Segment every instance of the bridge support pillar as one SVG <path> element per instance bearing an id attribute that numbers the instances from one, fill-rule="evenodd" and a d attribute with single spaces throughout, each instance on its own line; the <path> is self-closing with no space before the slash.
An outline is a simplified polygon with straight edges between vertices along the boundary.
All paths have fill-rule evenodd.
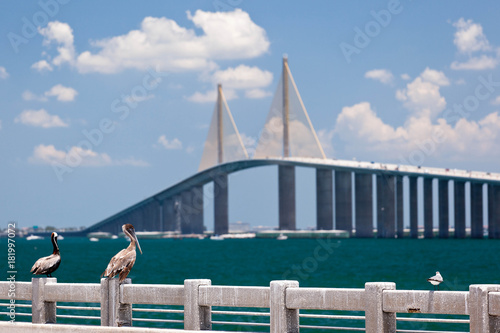
<path id="1" fill-rule="evenodd" d="M 395 180 L 393 175 L 382 174 L 376 176 L 377 182 L 377 238 L 394 238 L 395 236 Z"/>
<path id="2" fill-rule="evenodd" d="M 465 210 L 465 182 L 454 180 L 454 216 L 455 214 L 454 221 L 454 237 L 462 239 L 466 237 Z"/>
<path id="3" fill-rule="evenodd" d="M 424 238 L 434 238 L 433 229 L 433 178 L 423 178 L 423 187 L 424 211 Z"/>
<path id="4" fill-rule="evenodd" d="M 449 238 L 449 209 L 448 186 L 449 180 L 440 179 L 438 183 L 438 187 L 439 195 L 438 193 L 439 205 L 439 238 Z"/>
<path id="5" fill-rule="evenodd" d="M 356 230 L 356 237 L 360 237 L 364 238 L 373 237 L 373 215 L 372 174 L 355 173 L 355 208 Z"/>
<path id="6" fill-rule="evenodd" d="M 184 191 L 181 195 L 180 211 L 181 217 L 181 234 L 189 234 L 193 233 L 198 234 L 203 234 L 203 190 L 202 186 L 195 186 L 190 190 Z"/>
<path id="7" fill-rule="evenodd" d="M 471 238 L 483 238 L 483 183 L 475 183 L 471 182 L 470 186 L 471 194 Z"/>
<path id="8" fill-rule="evenodd" d="M 396 232 L 397 238 L 403 238 L 404 236 L 404 219 L 403 186 L 403 177 L 401 176 L 397 176 L 396 178 L 395 176 L 396 182 Z"/>
<path id="9" fill-rule="evenodd" d="M 214 234 L 217 235 L 225 234 L 229 233 L 228 210 L 228 174 L 220 174 L 214 178 Z"/>
<path id="10" fill-rule="evenodd" d="M 488 237 L 492 239 L 500 239 L 500 186 L 496 185 L 488 184 Z"/>
<path id="11" fill-rule="evenodd" d="M 349 171 L 335 171 L 335 212 L 336 216 L 335 220 L 336 230 L 344 230 L 349 232 L 349 235 L 352 235 L 352 228 L 353 230 L 352 221 L 352 173 Z"/>
<path id="12" fill-rule="evenodd" d="M 279 165 L 278 168 L 279 204 L 279 230 L 296 230 L 295 185 L 295 167 L 291 166 Z"/>
<path id="13" fill-rule="evenodd" d="M 331 169 L 316 169 L 316 194 L 317 216 L 317 230 L 333 230 L 333 175 Z"/>
<path id="14" fill-rule="evenodd" d="M 410 221 L 410 238 L 418 238 L 418 177 L 409 176 L 409 189 Z"/>
<path id="15" fill-rule="evenodd" d="M 162 230 L 160 231 L 176 231 L 176 219 L 175 206 L 175 202 L 174 198 L 164 199 L 162 206 L 162 222 L 163 220 L 162 226 Z"/>

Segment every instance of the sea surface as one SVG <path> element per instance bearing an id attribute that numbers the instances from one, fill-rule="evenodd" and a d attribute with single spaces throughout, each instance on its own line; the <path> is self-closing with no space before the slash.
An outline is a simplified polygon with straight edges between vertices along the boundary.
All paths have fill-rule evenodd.
<path id="1" fill-rule="evenodd" d="M 364 288 L 365 282 L 395 282 L 397 289 L 433 290 L 433 287 L 425 280 L 439 270 L 445 281 L 440 285 L 441 290 L 467 291 L 470 284 L 500 284 L 500 240 L 410 239 L 291 239 L 280 241 L 273 239 L 227 239 L 223 241 L 190 239 L 141 239 L 142 255 L 138 252 L 136 263 L 129 275 L 134 284 L 183 284 L 184 280 L 195 278 L 211 279 L 213 285 L 266 286 L 273 280 L 298 280 L 301 287 Z M 99 283 L 101 274 L 105 269 L 111 257 L 129 244 L 125 239 L 102 239 L 96 243 L 84 238 L 67 238 L 59 241 L 62 260 L 60 267 L 53 275 L 59 282 L 72 283 Z M 16 238 L 16 281 L 31 281 L 30 268 L 39 257 L 49 255 L 52 251 L 51 239 L 31 240 Z M 1 238 L 0 242 L 4 272 L 4 282 L 7 277 L 7 240 Z"/>

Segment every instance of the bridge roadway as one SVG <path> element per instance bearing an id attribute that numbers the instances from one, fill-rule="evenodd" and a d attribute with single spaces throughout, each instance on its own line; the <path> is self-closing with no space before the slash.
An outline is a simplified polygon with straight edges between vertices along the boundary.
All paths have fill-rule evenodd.
<path id="1" fill-rule="evenodd" d="M 317 200 L 317 229 L 333 229 L 334 207 L 335 211 L 336 229 L 352 232 L 352 188 L 351 177 L 354 172 L 355 186 L 355 195 L 356 237 L 373 237 L 372 188 L 373 184 L 371 175 L 376 174 L 377 194 L 377 223 L 378 237 L 403 237 L 403 177 L 408 176 L 410 211 L 410 237 L 418 237 L 418 225 L 417 202 L 418 198 L 417 181 L 418 177 L 423 177 L 424 205 L 424 236 L 428 238 L 433 237 L 432 182 L 434 178 L 438 179 L 439 225 L 439 237 L 447 238 L 449 234 L 448 197 L 448 181 L 454 181 L 455 238 L 465 238 L 465 183 L 470 181 L 471 223 L 471 238 L 483 238 L 483 184 L 487 184 L 489 238 L 500 238 L 500 174 L 452 169 L 435 168 L 329 159 L 303 158 L 269 158 L 241 160 L 218 165 L 212 168 L 202 171 L 85 229 L 83 233 L 102 231 L 116 234 L 121 232 L 121 224 L 129 222 L 133 223 L 138 231 L 174 231 L 180 229 L 182 233 L 203 233 L 203 185 L 214 181 L 214 232 L 220 234 L 228 232 L 228 175 L 241 170 L 255 167 L 276 165 L 287 170 L 288 179 L 279 179 L 280 229 L 295 229 L 295 179 L 294 167 L 307 167 L 316 168 Z M 337 199 L 333 203 L 333 191 Z M 331 185 L 335 177 L 335 186 Z"/>

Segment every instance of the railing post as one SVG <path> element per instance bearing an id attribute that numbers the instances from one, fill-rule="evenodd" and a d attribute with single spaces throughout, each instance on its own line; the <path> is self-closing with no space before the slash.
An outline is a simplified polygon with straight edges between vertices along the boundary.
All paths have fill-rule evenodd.
<path id="1" fill-rule="evenodd" d="M 45 302 L 45 285 L 50 284 L 57 283 L 57 278 L 51 278 L 45 277 L 43 278 L 32 278 L 32 323 L 44 324 L 47 323 L 56 323 L 56 302 Z"/>
<path id="2" fill-rule="evenodd" d="M 395 283 L 389 282 L 374 282 L 365 284 L 365 328 L 367 333 L 389 333 L 396 332 L 396 313 L 387 313 L 383 311 L 383 290 L 395 290 L 396 287 Z"/>
<path id="3" fill-rule="evenodd" d="M 121 303 L 121 295 L 123 292 L 123 284 L 132 284 L 131 279 L 127 278 L 120 284 L 118 279 L 114 278 L 109 279 L 107 278 L 101 278 L 101 326 L 132 326 L 132 304 L 125 304 Z"/>
<path id="4" fill-rule="evenodd" d="M 288 287 L 295 288 L 299 287 L 299 281 L 281 280 L 283 281 L 271 281 L 270 286 L 270 333 L 299 333 L 299 309 L 288 309 L 286 306 L 286 290 Z"/>
<path id="5" fill-rule="evenodd" d="M 199 285 L 211 286 L 211 279 L 189 279 L 184 281 L 184 330 L 211 330 L 212 325 L 211 320 L 211 306 L 199 306 Z"/>
<path id="6" fill-rule="evenodd" d="M 495 333 L 500 332 L 500 317 L 489 315 L 489 302 L 488 293 L 491 292 L 500 291 L 500 285 L 470 285 L 469 290 L 469 301 L 470 323 L 470 333 L 486 333 L 493 332 Z"/>

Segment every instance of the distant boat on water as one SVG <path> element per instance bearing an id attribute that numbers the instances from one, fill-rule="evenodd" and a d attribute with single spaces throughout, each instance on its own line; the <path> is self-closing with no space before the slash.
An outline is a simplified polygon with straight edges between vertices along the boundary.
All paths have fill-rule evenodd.
<path id="1" fill-rule="evenodd" d="M 43 237 L 34 235 L 31 235 L 25 238 L 29 241 L 32 240 L 36 240 L 43 239 Z"/>
<path id="2" fill-rule="evenodd" d="M 94 237 L 90 237 L 89 239 L 91 242 L 95 242 L 99 241 L 99 238 Z"/>
<path id="3" fill-rule="evenodd" d="M 275 239 L 280 240 L 287 240 L 288 238 L 288 236 L 287 236 L 282 233 Z"/>
<path id="4" fill-rule="evenodd" d="M 216 240 L 221 241 L 219 240 L 224 240 L 224 237 L 220 235 L 213 235 L 209 238 L 212 240 Z"/>

